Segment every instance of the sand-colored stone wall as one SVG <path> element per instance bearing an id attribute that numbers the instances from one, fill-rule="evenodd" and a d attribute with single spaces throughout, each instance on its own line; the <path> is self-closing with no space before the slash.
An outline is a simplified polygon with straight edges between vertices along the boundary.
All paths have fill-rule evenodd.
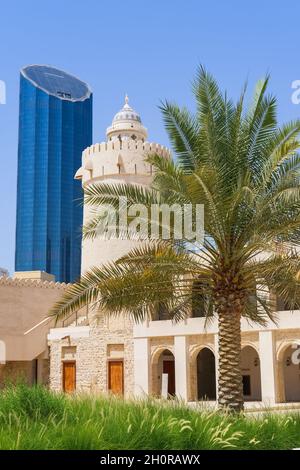
<path id="1" fill-rule="evenodd" d="M 108 388 L 108 361 L 111 359 L 121 359 L 124 363 L 124 395 L 129 397 L 133 392 L 133 345 L 132 324 L 129 318 L 108 318 L 103 315 L 92 321 L 90 328 L 89 337 L 75 338 L 67 338 L 59 340 L 50 341 L 50 387 L 54 390 L 61 391 L 63 386 L 62 379 L 62 367 L 63 361 L 72 359 L 76 361 L 76 390 L 86 392 L 107 392 Z M 69 350 L 72 357 L 66 356 L 67 348 L 74 348 Z"/>
<path id="2" fill-rule="evenodd" d="M 10 383 L 16 384 L 17 383 L 25 383 L 32 386 L 35 382 L 42 384 L 47 385 L 49 380 L 49 359 L 38 359 L 35 361 L 9 361 L 5 364 L 0 364 L 0 388 L 1 388 Z"/>
<path id="3" fill-rule="evenodd" d="M 0 388 L 4 387 L 6 384 L 11 383 L 23 382 L 29 385 L 33 384 L 33 366 L 32 361 L 10 361 L 5 364 L 0 365 Z"/>
<path id="4" fill-rule="evenodd" d="M 36 358 L 47 350 L 47 333 L 54 322 L 46 320 L 48 313 L 53 304 L 59 300 L 67 286 L 66 284 L 43 280 L 44 273 L 40 279 L 30 278 L 24 278 L 26 273 L 21 273 L 21 278 L 18 277 L 19 273 L 16 273 L 14 278 L 0 277 L 0 340 L 2 345 L 5 345 L 5 360 L 16 362 L 30 361 Z M 29 272 L 27 276 L 35 274 Z"/>

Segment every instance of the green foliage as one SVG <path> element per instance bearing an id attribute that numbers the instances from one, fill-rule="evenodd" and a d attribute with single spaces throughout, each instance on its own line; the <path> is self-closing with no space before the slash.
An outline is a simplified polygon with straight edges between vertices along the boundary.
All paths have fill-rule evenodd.
<path id="1" fill-rule="evenodd" d="M 191 255 L 186 243 L 176 241 L 172 232 L 168 241 L 151 240 L 138 250 L 134 250 L 117 262 L 93 268 L 71 287 L 50 312 L 57 319 L 62 319 L 88 303 L 98 303 L 101 310 L 114 315 L 129 311 L 138 321 L 151 317 L 159 300 L 174 320 L 180 320 L 190 311 L 197 295 L 195 285 L 204 285 L 208 308 L 203 313 L 208 316 L 225 307 L 239 308 L 243 316 L 262 324 L 273 317 L 274 307 L 266 298 L 265 291 L 255 289 L 255 284 L 269 288 L 292 306 L 300 304 L 300 265 L 299 251 L 300 211 L 300 164 L 299 145 L 300 119 L 280 126 L 277 120 L 276 99 L 267 93 L 269 76 L 258 82 L 250 106 L 245 106 L 244 101 L 246 86 L 236 104 L 222 93 L 216 81 L 204 68 L 200 67 L 193 85 L 196 109 L 194 114 L 169 102 L 162 103 L 160 107 L 166 128 L 176 156 L 176 163 L 158 155 L 149 155 L 148 160 L 153 169 L 153 183 L 151 188 L 143 188 L 129 184 L 95 184 L 85 188 L 85 202 L 95 214 L 84 229 L 84 236 L 93 238 L 98 234 L 96 229 L 101 217 L 97 212 L 100 204 L 110 203 L 117 209 L 120 197 L 126 196 L 129 205 L 136 203 L 145 205 L 149 211 L 152 204 L 204 204 L 205 245 Z M 296 251 L 291 251 L 291 245 L 298 246 Z"/>
<path id="2" fill-rule="evenodd" d="M 48 391 L 45 387 L 38 385 L 31 387 L 21 382 L 16 385 L 8 384 L 0 393 L 0 409 L 1 417 L 15 414 L 21 417 L 34 418 L 36 417 L 43 418 L 53 414 L 57 417 L 62 417 L 67 405 L 67 402 L 64 395 L 60 395 L 60 399 L 54 394 Z"/>
<path id="3" fill-rule="evenodd" d="M 79 396 L 69 397 L 62 394 L 55 394 L 40 386 L 30 388 L 24 385 L 10 387 L 0 392 L 0 449 L 80 449 L 85 450 L 102 449 L 106 450 L 141 449 L 286 449 L 300 446 L 300 414 L 276 414 L 266 413 L 257 418 L 241 415 L 233 416 L 206 410 L 202 404 L 192 409 L 179 402 L 153 401 L 155 400 L 126 401 L 113 397 L 109 398 L 102 396 Z"/>

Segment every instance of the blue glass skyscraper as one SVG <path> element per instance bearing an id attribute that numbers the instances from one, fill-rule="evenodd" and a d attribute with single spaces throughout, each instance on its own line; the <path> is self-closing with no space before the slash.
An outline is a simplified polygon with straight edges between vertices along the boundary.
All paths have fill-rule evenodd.
<path id="1" fill-rule="evenodd" d="M 19 128 L 17 206 L 16 243 L 15 271 L 41 270 L 55 275 L 57 281 L 72 282 L 80 276 L 81 253 L 82 197 L 81 181 L 74 180 L 74 174 L 81 165 L 81 152 L 92 143 L 92 94 L 88 85 L 76 78 L 62 71 L 52 67 L 39 65 L 33 65 L 22 68 L 20 79 L 20 103 Z"/>

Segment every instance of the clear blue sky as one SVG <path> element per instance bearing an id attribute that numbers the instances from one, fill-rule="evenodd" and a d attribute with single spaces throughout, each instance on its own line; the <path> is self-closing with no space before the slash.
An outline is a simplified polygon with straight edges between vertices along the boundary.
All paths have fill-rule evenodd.
<path id="1" fill-rule="evenodd" d="M 280 122 L 300 116 L 300 107 L 291 103 L 291 82 L 300 78 L 300 55 L 299 51 L 300 1 L 243 0 L 218 0 L 214 1 L 192 0 L 28 0 L 24 1 L 2 0 L 0 8 L 0 79 L 7 83 L 7 105 L 0 105 L 0 148 L 1 170 L 0 199 L 0 266 L 7 267 L 12 274 L 14 263 L 17 145 L 18 131 L 18 104 L 19 70 L 22 66 L 33 63 L 54 65 L 76 75 L 90 84 L 94 93 L 94 143 L 104 139 L 106 127 L 110 124 L 113 115 L 122 105 L 125 92 L 129 95 L 131 104 L 141 114 L 144 124 L 148 127 L 150 140 L 168 144 L 158 107 L 160 99 L 167 98 L 192 107 L 190 84 L 198 64 L 202 63 L 217 77 L 221 85 L 234 97 L 238 95 L 245 80 L 249 81 L 249 88 L 269 70 L 272 76 L 271 89 L 278 97 Z"/>

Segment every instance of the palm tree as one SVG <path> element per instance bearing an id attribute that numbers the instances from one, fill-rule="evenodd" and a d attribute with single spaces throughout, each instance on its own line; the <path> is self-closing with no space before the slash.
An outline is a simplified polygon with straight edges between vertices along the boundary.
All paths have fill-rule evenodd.
<path id="1" fill-rule="evenodd" d="M 93 301 L 108 314 L 120 315 L 128 314 L 138 321 L 153 317 L 158 308 L 163 308 L 175 322 L 187 317 L 198 302 L 208 321 L 216 315 L 218 319 L 219 343 L 219 371 L 218 398 L 219 406 L 236 412 L 243 408 L 242 378 L 240 365 L 241 355 L 241 316 L 264 325 L 269 319 L 276 320 L 268 292 L 273 291 L 292 307 L 296 306 L 300 296 L 300 277 L 298 252 L 300 221 L 299 156 L 297 152 L 299 145 L 300 119 L 278 127 L 276 112 L 276 98 L 266 94 L 269 77 L 259 82 L 249 108 L 245 107 L 245 88 L 236 104 L 222 93 L 213 77 L 201 66 L 192 85 L 197 107 L 195 114 L 168 102 L 161 105 L 165 126 L 177 158 L 176 163 L 153 154 L 148 159 L 154 170 L 152 188 L 143 188 L 126 184 L 94 184 L 85 189 L 85 203 L 95 207 L 108 202 L 117 208 L 120 196 L 126 196 L 130 203 L 143 203 L 149 210 L 153 203 L 204 204 L 205 232 L 203 245 L 196 249 L 184 240 L 177 241 L 172 233 L 168 240 L 147 240 L 114 263 L 96 267 L 82 276 L 80 281 L 71 286 L 60 302 L 55 305 L 51 312 L 57 320 Z M 84 237 L 96 237 L 99 216 L 95 215 L 84 229 Z"/>

